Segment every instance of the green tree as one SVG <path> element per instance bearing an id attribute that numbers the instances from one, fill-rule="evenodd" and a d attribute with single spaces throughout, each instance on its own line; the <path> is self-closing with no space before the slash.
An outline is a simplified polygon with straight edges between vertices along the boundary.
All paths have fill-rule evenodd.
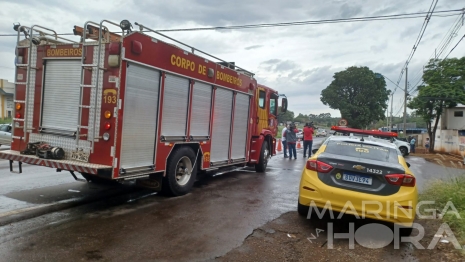
<path id="1" fill-rule="evenodd" d="M 343 71 L 335 73 L 333 77 L 334 79 L 329 86 L 322 90 L 320 98 L 324 105 L 328 105 L 331 109 L 337 109 L 341 112 L 341 117 L 347 120 L 349 126 L 357 128 L 364 128 L 371 122 L 385 119 L 385 112 L 387 108 L 387 104 L 389 92 L 386 88 L 386 84 L 385 79 L 376 77 L 374 72 L 367 67 L 360 67 L 352 66 Z"/>
<path id="2" fill-rule="evenodd" d="M 298 116 L 294 118 L 294 122 L 306 123 L 309 122 L 309 118 L 308 116 L 301 113 L 300 112 Z"/>
<path id="3" fill-rule="evenodd" d="M 453 107 L 460 103 L 465 103 L 465 57 L 460 59 L 452 58 L 443 60 L 431 59 L 425 69 L 423 76 L 424 85 L 418 87 L 418 95 L 408 103 L 408 107 L 415 110 L 416 115 L 420 116 L 424 119 L 430 140 L 430 152 L 434 152 L 434 147 L 437 127 L 444 108 L 449 107 Z"/>
<path id="4" fill-rule="evenodd" d="M 278 106 L 278 113 L 278 122 L 281 123 L 286 123 L 288 121 L 293 121 L 294 119 L 294 112 L 289 110 L 288 110 L 284 113 L 281 112 L 281 107 L 282 106 Z"/>

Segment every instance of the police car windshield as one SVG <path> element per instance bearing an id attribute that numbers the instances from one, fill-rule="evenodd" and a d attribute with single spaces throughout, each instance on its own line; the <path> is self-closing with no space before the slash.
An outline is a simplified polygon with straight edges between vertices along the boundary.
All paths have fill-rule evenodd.
<path id="1" fill-rule="evenodd" d="M 339 155 L 360 158 L 367 159 L 385 162 L 398 163 L 398 154 L 396 149 L 370 144 L 363 143 L 359 142 L 339 141 L 329 141 L 326 146 L 325 153 L 329 153 Z"/>

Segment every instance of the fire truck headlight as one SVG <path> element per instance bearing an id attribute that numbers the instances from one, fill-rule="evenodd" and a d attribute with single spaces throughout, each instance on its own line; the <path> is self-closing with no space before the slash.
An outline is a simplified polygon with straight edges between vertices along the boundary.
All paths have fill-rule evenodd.
<path id="1" fill-rule="evenodd" d="M 109 133 L 104 133 L 103 135 L 103 139 L 106 141 L 108 141 L 110 137 Z"/>
<path id="2" fill-rule="evenodd" d="M 120 28 L 123 30 L 130 30 L 132 28 L 132 24 L 127 20 L 122 20 L 120 23 Z"/>

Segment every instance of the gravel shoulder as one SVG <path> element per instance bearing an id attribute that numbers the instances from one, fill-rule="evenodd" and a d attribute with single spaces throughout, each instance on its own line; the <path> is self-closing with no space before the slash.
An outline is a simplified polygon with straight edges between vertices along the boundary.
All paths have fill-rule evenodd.
<path id="1" fill-rule="evenodd" d="M 362 243 L 358 243 L 356 237 L 354 249 L 349 249 L 349 239 L 334 239 L 332 249 L 328 244 L 327 229 L 327 223 L 332 221 L 330 219 L 312 220 L 299 216 L 297 212 L 288 212 L 263 226 L 254 230 L 245 240 L 242 245 L 232 250 L 225 255 L 216 259 L 218 261 L 463 261 L 465 258 L 461 256 L 460 250 L 455 250 L 451 243 L 446 244 L 438 243 L 434 249 L 426 249 L 429 245 L 441 224 L 441 220 L 422 220 L 416 221 L 427 229 L 420 243 L 425 249 L 418 249 L 407 243 L 401 243 L 397 250 L 393 242 L 387 243 L 380 234 L 372 234 L 371 239 L 364 238 Z M 347 233 L 351 222 L 355 222 L 355 232 L 361 226 L 376 222 L 368 220 L 362 221 L 355 221 L 349 216 L 341 221 L 334 221 L 334 233 Z M 381 248 L 370 248 L 378 245 L 385 246 Z M 419 234 L 414 231 L 412 235 Z"/>

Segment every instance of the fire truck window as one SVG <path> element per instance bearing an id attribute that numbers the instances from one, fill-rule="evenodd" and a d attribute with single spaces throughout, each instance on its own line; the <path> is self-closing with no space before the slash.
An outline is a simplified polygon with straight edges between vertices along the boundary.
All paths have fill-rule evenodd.
<path id="1" fill-rule="evenodd" d="M 276 99 L 272 98 L 274 99 L 270 99 L 270 113 L 274 115 L 277 115 Z"/>
<path id="2" fill-rule="evenodd" d="M 265 91 L 261 90 L 259 90 L 259 107 L 263 109 L 265 108 L 265 101 L 266 95 Z"/>

